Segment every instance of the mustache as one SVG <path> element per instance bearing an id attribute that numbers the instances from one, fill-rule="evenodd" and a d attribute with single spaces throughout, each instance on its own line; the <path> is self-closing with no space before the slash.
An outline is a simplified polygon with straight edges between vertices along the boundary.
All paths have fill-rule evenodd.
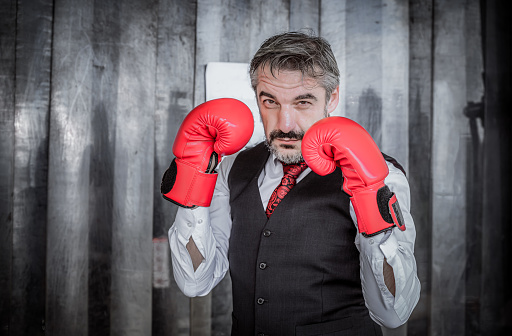
<path id="1" fill-rule="evenodd" d="M 286 133 L 280 130 L 274 130 L 270 132 L 269 137 L 269 143 L 271 143 L 274 139 L 279 138 L 287 138 L 299 140 L 302 140 L 303 136 L 304 136 L 305 132 L 301 131 L 298 132 L 294 131 L 286 132 Z"/>

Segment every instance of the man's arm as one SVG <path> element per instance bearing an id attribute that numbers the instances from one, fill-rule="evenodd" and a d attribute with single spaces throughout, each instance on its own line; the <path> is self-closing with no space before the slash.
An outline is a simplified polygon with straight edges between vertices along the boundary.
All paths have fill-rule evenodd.
<path id="1" fill-rule="evenodd" d="M 199 266 L 204 259 L 204 258 L 197 247 L 192 237 L 190 237 L 186 247 L 191 257 L 192 262 L 194 270 L 195 272 Z"/>
<path id="2" fill-rule="evenodd" d="M 227 178 L 235 156 L 224 158 L 219 168 L 219 175 L 210 207 L 199 207 L 195 209 L 178 208 L 174 224 L 169 231 L 169 239 L 174 277 L 178 286 L 185 295 L 192 297 L 206 295 L 217 285 L 227 272 L 229 266 L 227 255 L 231 225 L 229 198 L 229 188 L 227 182 Z"/>
<path id="3" fill-rule="evenodd" d="M 416 305 L 420 295 L 420 287 L 414 255 L 414 245 L 416 233 L 413 220 L 410 214 L 410 204 L 409 187 L 406 177 L 397 169 L 388 163 L 390 172 L 385 182 L 396 195 L 401 208 L 406 228 L 405 232 L 394 228 L 372 237 L 365 237 L 359 234 L 356 238 L 356 245 L 360 252 L 360 257 L 363 292 L 367 306 L 374 321 L 388 328 L 395 328 L 405 323 Z M 351 216 L 356 221 L 355 214 L 351 206 Z"/>
<path id="4" fill-rule="evenodd" d="M 384 281 L 388 289 L 391 293 L 394 297 L 395 295 L 395 290 L 396 290 L 394 273 L 393 272 L 393 268 L 388 264 L 386 259 L 384 257 L 383 267 L 383 271 Z"/>
<path id="5" fill-rule="evenodd" d="M 358 231 L 355 242 L 360 254 L 361 276 L 364 297 L 372 318 L 380 324 L 390 328 L 395 328 L 406 322 L 419 298 L 419 284 L 413 252 L 414 248 L 415 232 L 414 224 L 409 211 L 410 205 L 409 186 L 404 174 L 387 162 L 370 135 L 363 127 L 352 120 L 342 117 L 328 117 L 318 121 L 309 128 L 303 138 L 301 146 L 303 157 L 313 171 L 321 175 L 328 175 L 338 166 L 342 169 L 343 177 L 342 190 L 350 196 L 351 215 Z"/>

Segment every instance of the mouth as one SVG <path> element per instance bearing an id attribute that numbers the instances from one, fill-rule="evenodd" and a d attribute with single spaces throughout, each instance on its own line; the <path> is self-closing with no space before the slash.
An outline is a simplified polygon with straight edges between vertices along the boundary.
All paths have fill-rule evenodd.
<path id="1" fill-rule="evenodd" d="M 297 148 L 300 148 L 300 144 L 301 140 L 300 139 L 290 138 L 276 138 L 275 137 L 274 142 L 276 146 L 283 150 L 297 150 Z"/>
<path id="2" fill-rule="evenodd" d="M 294 144 L 298 142 L 298 141 L 302 141 L 300 139 L 290 138 L 277 138 L 274 140 L 278 140 L 280 142 L 290 144 Z"/>

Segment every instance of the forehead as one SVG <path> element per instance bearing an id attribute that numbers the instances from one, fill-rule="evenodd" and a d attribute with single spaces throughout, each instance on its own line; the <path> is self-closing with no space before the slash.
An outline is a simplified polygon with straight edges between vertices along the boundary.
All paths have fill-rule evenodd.
<path id="1" fill-rule="evenodd" d="M 272 90 L 278 92 L 315 92 L 318 94 L 325 93 L 325 89 L 320 85 L 319 80 L 305 75 L 299 71 L 289 70 L 275 70 L 271 72 L 268 66 L 264 66 L 266 67 L 258 69 L 257 76 L 258 81 L 256 88 L 257 94 L 262 90 Z"/>

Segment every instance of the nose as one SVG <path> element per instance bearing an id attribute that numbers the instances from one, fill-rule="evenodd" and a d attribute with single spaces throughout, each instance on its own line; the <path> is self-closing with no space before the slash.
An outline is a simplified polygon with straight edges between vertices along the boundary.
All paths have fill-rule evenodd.
<path id="1" fill-rule="evenodd" d="M 296 123 L 296 116 L 295 112 L 291 107 L 287 106 L 282 106 L 279 112 L 278 126 L 280 130 L 286 133 L 296 129 L 297 124 Z"/>

